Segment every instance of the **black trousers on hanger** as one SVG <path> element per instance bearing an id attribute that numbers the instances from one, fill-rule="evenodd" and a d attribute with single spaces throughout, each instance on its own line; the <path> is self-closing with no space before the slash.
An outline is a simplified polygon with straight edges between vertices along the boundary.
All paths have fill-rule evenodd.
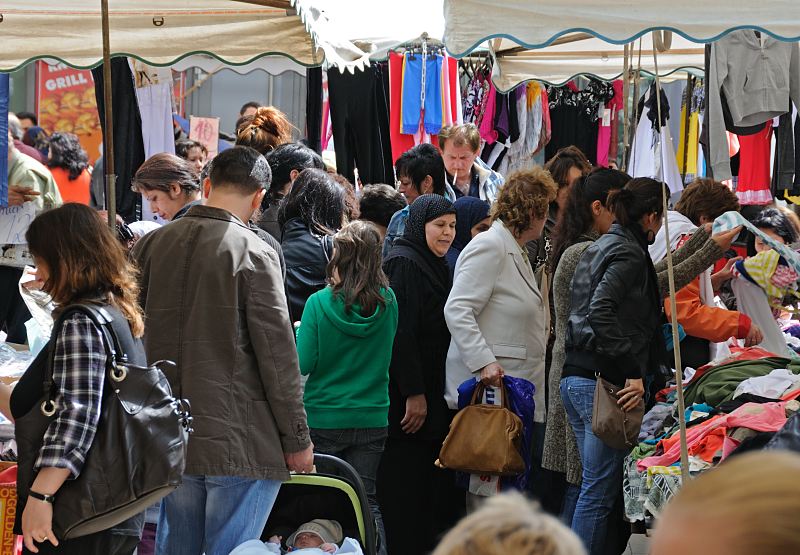
<path id="1" fill-rule="evenodd" d="M 111 59 L 112 89 L 112 108 L 115 173 L 117 177 L 116 184 L 116 211 L 128 223 L 141 219 L 141 196 L 131 190 L 132 178 L 145 160 L 145 155 L 142 132 L 142 122 L 134 87 L 133 78 L 127 58 Z M 104 114 L 104 93 L 103 70 L 102 65 L 92 70 L 98 111 L 103 132 L 107 132 Z"/>
<path id="2" fill-rule="evenodd" d="M 354 169 L 358 168 L 359 176 L 363 184 L 378 183 L 393 183 L 393 175 L 389 134 L 389 119 L 386 86 L 383 79 L 388 78 L 388 72 L 376 63 L 363 71 L 356 70 L 354 74 L 348 72 L 342 73 L 337 69 L 331 69 L 328 73 L 329 102 L 338 173 L 354 182 Z"/>
<path id="3" fill-rule="evenodd" d="M 322 149 L 321 144 L 321 134 L 322 112 L 323 99 L 322 78 L 322 67 L 307 68 L 307 92 L 306 115 L 306 137 L 309 148 L 321 154 Z"/>

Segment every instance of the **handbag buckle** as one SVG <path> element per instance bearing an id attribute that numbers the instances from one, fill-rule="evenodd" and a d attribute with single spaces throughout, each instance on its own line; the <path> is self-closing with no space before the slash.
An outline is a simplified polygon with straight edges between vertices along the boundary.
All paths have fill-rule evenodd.
<path id="1" fill-rule="evenodd" d="M 111 379 L 116 382 L 119 383 L 125 380 L 128 374 L 128 370 L 125 366 L 119 365 L 115 365 L 111 370 L 110 375 Z"/>
<path id="2" fill-rule="evenodd" d="M 49 417 L 53 416 L 56 411 L 56 404 L 52 400 L 48 399 L 41 403 L 41 410 L 44 416 Z M 46 407 L 49 405 L 49 409 Z"/>
<path id="3" fill-rule="evenodd" d="M 190 402 L 186 399 L 174 399 L 175 407 L 175 411 L 179 418 L 179 421 L 182 427 L 189 433 L 193 433 L 194 431 L 192 427 L 193 418 L 191 415 L 191 409 Z"/>

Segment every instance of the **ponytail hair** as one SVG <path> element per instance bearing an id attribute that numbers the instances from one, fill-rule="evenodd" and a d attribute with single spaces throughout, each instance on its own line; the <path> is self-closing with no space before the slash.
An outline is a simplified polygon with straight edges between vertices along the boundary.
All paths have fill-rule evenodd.
<path id="1" fill-rule="evenodd" d="M 253 148 L 264 156 L 280 145 L 291 141 L 293 127 L 283 112 L 271 106 L 259 107 L 255 115 L 245 117 L 237 129 L 236 146 L 248 146 Z"/>
<path id="2" fill-rule="evenodd" d="M 632 227 L 639 224 L 642 217 L 648 214 L 654 213 L 659 217 L 663 215 L 663 200 L 662 196 L 665 192 L 665 186 L 660 182 L 650 178 L 634 178 L 627 183 L 624 188 L 610 192 L 606 204 L 607 208 L 614 214 L 617 223 L 625 227 Z"/>

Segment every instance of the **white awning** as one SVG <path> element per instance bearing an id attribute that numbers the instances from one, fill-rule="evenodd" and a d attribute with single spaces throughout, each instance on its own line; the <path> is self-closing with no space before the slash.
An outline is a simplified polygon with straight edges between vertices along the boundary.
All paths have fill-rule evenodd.
<path id="1" fill-rule="evenodd" d="M 205 54 L 232 65 L 246 64 L 266 55 L 283 55 L 305 66 L 319 65 L 323 60 L 322 51 L 318 52 L 301 18 L 290 11 L 229 0 L 109 0 L 110 43 L 112 54 L 137 58 L 153 65 L 169 65 L 190 54 Z M 0 8 L 1 19 L 0 24 L 0 70 L 9 71 L 38 58 L 53 58 L 76 67 L 87 68 L 99 65 L 102 61 L 101 13 L 99 0 L 42 1 L 38 0 L 4 0 Z"/>
<path id="2" fill-rule="evenodd" d="M 616 79 L 624 73 L 624 47 L 600 40 L 579 35 L 574 41 L 535 50 L 523 49 L 508 39 L 495 46 L 496 61 L 493 71 L 493 80 L 496 87 L 502 91 L 508 91 L 520 83 L 534 79 L 557 85 L 563 84 L 579 74 L 594 76 L 606 80 Z M 658 54 L 659 76 L 664 77 L 680 72 L 691 71 L 702 73 L 704 69 L 704 46 L 674 35 L 670 48 Z M 639 55 L 640 41 L 636 41 L 633 47 L 634 54 L 632 62 L 632 69 L 640 68 L 644 74 L 655 75 L 652 33 L 641 38 L 641 61 Z"/>
<path id="3" fill-rule="evenodd" d="M 445 42 L 448 49 L 454 56 L 463 56 L 491 38 L 505 38 L 528 48 L 540 48 L 546 46 L 563 34 L 587 32 L 606 41 L 619 44 L 628 43 L 654 29 L 667 29 L 696 42 L 712 42 L 732 30 L 745 27 L 759 29 L 784 40 L 800 41 L 800 8 L 797 0 L 772 0 L 759 2 L 750 0 L 532 0 L 444 0 Z"/>

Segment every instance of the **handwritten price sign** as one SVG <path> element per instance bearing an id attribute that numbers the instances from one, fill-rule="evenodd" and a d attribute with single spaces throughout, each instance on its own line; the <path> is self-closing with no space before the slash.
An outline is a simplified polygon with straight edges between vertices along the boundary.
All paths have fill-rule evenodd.
<path id="1" fill-rule="evenodd" d="M 31 201 L 19 206 L 0 207 L 0 245 L 15 244 L 25 244 L 25 234 L 30 224 L 35 217 L 35 205 Z"/>
<path id="2" fill-rule="evenodd" d="M 190 129 L 189 138 L 202 144 L 207 148 L 209 161 L 214 158 L 218 152 L 219 132 L 219 118 L 202 117 L 190 116 Z"/>

